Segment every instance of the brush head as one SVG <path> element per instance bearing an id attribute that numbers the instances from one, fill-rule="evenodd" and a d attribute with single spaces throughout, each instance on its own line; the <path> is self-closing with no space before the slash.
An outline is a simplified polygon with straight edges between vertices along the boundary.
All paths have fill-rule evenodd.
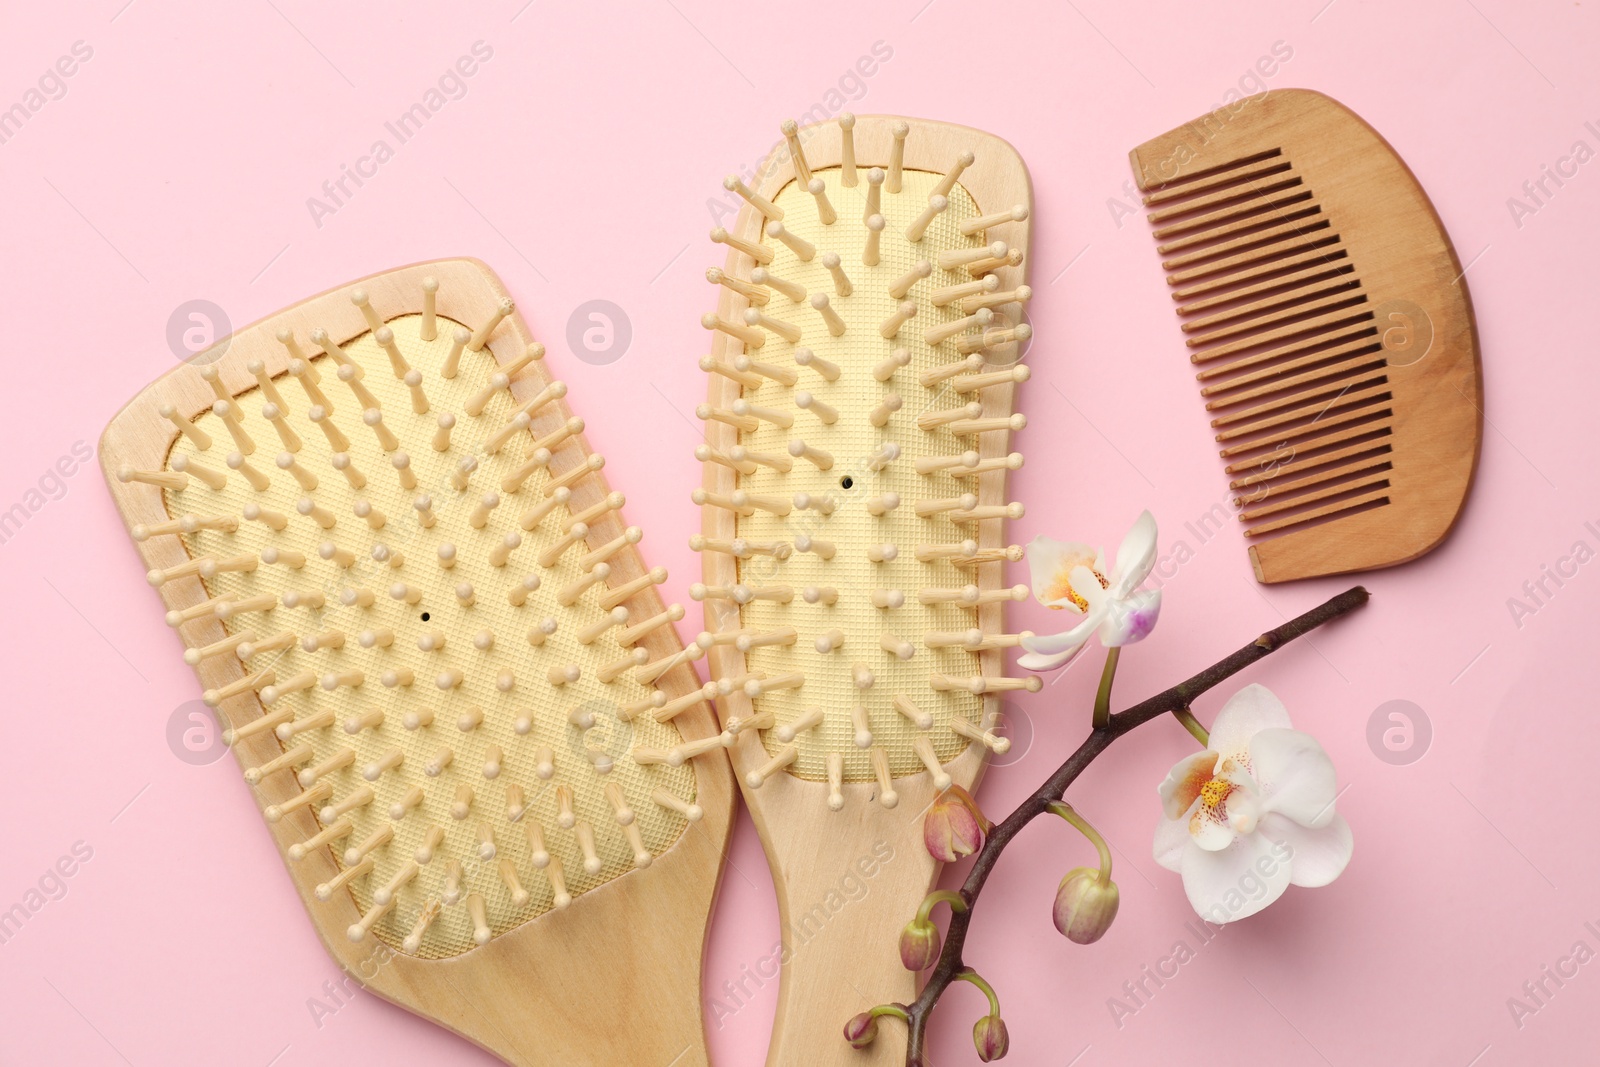
<path id="1" fill-rule="evenodd" d="M 1459 514 L 1472 479 L 1481 437 L 1481 374 L 1475 325 L 1462 267 L 1433 207 L 1407 166 L 1375 131 L 1346 108 L 1316 92 L 1290 89 L 1245 98 L 1132 150 L 1132 160 L 1229 479 L 1227 504 L 1212 509 L 1220 520 L 1231 510 L 1243 522 L 1258 580 L 1274 582 L 1377 568 L 1411 560 L 1439 545 Z"/>
<path id="2" fill-rule="evenodd" d="M 691 543 L 703 556 L 706 581 L 691 592 L 704 606 L 713 672 L 729 690 L 725 714 L 756 724 L 762 750 L 747 761 L 746 786 L 754 789 L 778 772 L 830 784 L 829 808 L 843 808 L 842 783 L 877 783 L 876 798 L 888 807 L 897 801 L 896 779 L 919 774 L 948 785 L 947 765 L 995 725 L 999 693 L 1038 684 L 1004 677 L 1002 605 L 1016 594 L 1002 585 L 1001 562 L 1018 554 L 1002 537 L 1004 520 L 1022 513 L 1004 494 L 1009 434 L 1026 423 L 1010 409 L 1015 385 L 1026 378 L 1022 249 L 1027 245 L 1026 172 L 996 180 L 1016 159 L 983 163 L 953 127 L 939 127 L 941 171 L 904 165 L 904 152 L 919 130 L 898 136 L 890 120 L 862 117 L 787 133 L 790 157 L 764 179 L 734 228 L 713 238 L 733 249 L 713 281 L 721 286 L 719 309 L 702 320 L 712 334 L 709 401 L 696 412 L 706 423 L 703 535 Z M 977 176 L 987 202 L 976 199 L 962 175 Z M 977 629 L 976 645 L 942 638 Z"/>
<path id="3" fill-rule="evenodd" d="M 148 496 L 122 505 L 143 517 L 133 528 L 195 665 L 299 882 L 311 888 L 318 925 L 354 943 L 376 942 L 425 961 L 461 955 L 626 875 L 653 866 L 705 812 L 705 777 L 687 757 L 655 762 L 634 752 L 684 752 L 686 733 L 652 713 L 672 700 L 685 725 L 710 726 L 671 624 L 683 611 L 663 608 L 653 589 L 667 574 L 643 567 L 634 548 L 641 535 L 622 521 L 623 495 L 609 491 L 556 382 L 549 382 L 508 301 L 460 300 L 431 276 L 401 292 L 389 284 L 351 292 L 333 322 L 288 322 L 271 331 L 283 356 L 188 377 L 189 406 L 171 411 L 158 464 L 118 463 L 118 485 L 160 493 L 157 522 Z"/>

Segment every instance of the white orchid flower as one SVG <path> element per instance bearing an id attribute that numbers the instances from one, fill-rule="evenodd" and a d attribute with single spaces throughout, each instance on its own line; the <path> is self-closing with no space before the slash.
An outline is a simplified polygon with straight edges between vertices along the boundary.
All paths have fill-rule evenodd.
<path id="1" fill-rule="evenodd" d="M 1221 924 L 1255 914 L 1279 898 L 1290 884 L 1317 888 L 1331 882 L 1343 871 L 1352 853 L 1352 834 L 1346 821 L 1335 812 L 1335 772 L 1331 761 L 1314 737 L 1292 729 L 1288 712 L 1274 693 L 1255 683 L 1236 693 L 1221 709 L 1210 732 L 1208 749 L 1178 762 L 1158 789 L 1165 813 L 1154 838 L 1154 860 L 1181 875 L 1188 900 L 1202 918 Z"/>
<path id="2" fill-rule="evenodd" d="M 1073 628 L 1057 634 L 1025 637 L 1021 643 L 1026 653 L 1017 661 L 1025 670 L 1044 671 L 1059 668 L 1075 657 L 1095 634 L 1106 648 L 1118 647 L 1142 640 L 1153 628 L 1160 613 L 1160 590 L 1138 590 L 1154 566 L 1157 550 L 1157 524 L 1148 509 L 1142 513 L 1119 547 L 1114 566 L 1107 572 L 1103 553 L 1085 544 L 1035 537 L 1026 550 L 1034 596 L 1050 608 L 1073 611 L 1084 617 Z"/>

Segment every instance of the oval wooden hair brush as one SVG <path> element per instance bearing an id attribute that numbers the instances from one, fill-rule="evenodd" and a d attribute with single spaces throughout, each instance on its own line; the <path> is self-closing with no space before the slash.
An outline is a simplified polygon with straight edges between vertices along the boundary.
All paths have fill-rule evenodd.
<path id="1" fill-rule="evenodd" d="M 900 963 L 895 941 L 938 872 L 922 841 L 922 815 L 937 793 L 952 783 L 974 787 L 990 750 L 1008 746 L 994 733 L 1001 694 L 1040 683 L 1005 677 L 1004 605 L 1027 591 L 1003 586 L 1003 563 L 1022 554 L 1002 538 L 1004 520 L 1023 514 L 1005 495 L 1006 473 L 1022 464 L 1008 437 L 1026 421 L 1012 410 L 1016 385 L 1029 375 L 1018 348 L 1032 333 L 1022 317 L 1031 189 L 1024 163 L 1005 141 L 969 128 L 893 117 L 843 115 L 835 122 L 802 129 L 785 122 L 785 141 L 752 188 L 734 177 L 725 184 L 746 201 L 734 224 L 711 235 L 729 249 L 725 267 L 707 273 L 719 292 L 717 309 L 702 320 L 710 332 L 708 401 L 703 407 L 703 532 L 690 545 L 702 553 L 704 582 L 691 591 L 704 604 L 706 652 L 734 763 L 777 883 L 784 942 L 781 991 L 768 1063 L 891 1063 L 903 1056 L 903 1040 L 886 1034 L 865 1052 L 852 1052 L 840 1034 L 849 1017 L 877 1002 L 912 999 L 915 979 Z"/>
<path id="2" fill-rule="evenodd" d="M 1232 509 L 1243 523 L 1257 580 L 1268 583 L 1379 568 L 1409 561 L 1439 545 L 1459 515 L 1474 474 L 1482 432 L 1482 383 L 1476 327 L 1462 267 L 1439 218 L 1417 180 L 1388 143 L 1354 113 L 1319 92 L 1275 89 L 1226 106 L 1132 150 L 1132 161 L 1226 471 Z"/>
<path id="3" fill-rule="evenodd" d="M 114 418 L 100 448 L 113 495 L 242 766 L 314 925 L 332 955 L 371 990 L 519 1065 L 597 1063 L 706 1064 L 699 998 L 700 960 L 734 800 L 716 723 L 672 626 L 684 610 L 663 607 L 654 588 L 666 575 L 638 558 L 639 529 L 628 525 L 575 416 L 499 281 L 479 262 L 452 260 L 407 267 L 328 292 L 249 328 L 151 385 Z"/>

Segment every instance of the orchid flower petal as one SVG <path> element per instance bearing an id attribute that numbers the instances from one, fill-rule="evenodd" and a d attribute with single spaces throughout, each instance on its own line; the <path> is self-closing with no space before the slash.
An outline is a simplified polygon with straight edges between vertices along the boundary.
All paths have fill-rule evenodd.
<path id="1" fill-rule="evenodd" d="M 1198 798 L 1203 787 L 1214 775 L 1218 759 L 1216 753 L 1209 751 L 1200 751 L 1176 763 L 1158 788 L 1158 793 L 1161 798 L 1164 814 L 1168 820 L 1178 820 L 1190 809 Z"/>
<path id="2" fill-rule="evenodd" d="M 1280 852 L 1290 851 L 1290 882 L 1295 885 L 1314 888 L 1328 885 L 1341 874 L 1348 863 L 1353 851 L 1353 837 L 1349 826 L 1342 816 L 1337 816 L 1320 828 L 1305 827 L 1278 813 L 1268 813 L 1261 819 L 1259 836 L 1274 839 Z"/>
<path id="3" fill-rule="evenodd" d="M 1027 545 L 1026 556 L 1034 596 L 1046 606 L 1058 609 L 1066 609 L 1081 613 L 1083 608 L 1070 583 L 1070 574 L 1075 566 L 1092 566 L 1097 560 L 1097 551 L 1091 546 L 1077 542 L 1063 542 L 1040 536 Z"/>
<path id="4" fill-rule="evenodd" d="M 1124 598 L 1147 579 L 1155 564 L 1158 548 L 1157 524 L 1150 511 L 1145 509 L 1125 536 L 1117 552 L 1114 568 L 1110 578 L 1111 584 L 1110 591 L 1113 597 Z"/>
<path id="5" fill-rule="evenodd" d="M 1222 755 L 1243 759 L 1248 758 L 1250 738 L 1262 729 L 1280 728 L 1289 729 L 1291 724 L 1287 710 L 1279 699 L 1267 688 L 1258 684 L 1250 684 L 1233 695 L 1218 713 L 1210 730 L 1210 747 Z"/>
<path id="6" fill-rule="evenodd" d="M 1315 738 L 1303 732 L 1279 728 L 1269 728 L 1256 733 L 1249 742 L 1251 764 L 1260 789 L 1263 811 L 1278 812 L 1305 827 L 1320 828 L 1332 822 L 1335 814 L 1336 778 L 1332 762 Z"/>
<path id="7" fill-rule="evenodd" d="M 1181 873 L 1184 854 L 1192 843 L 1188 830 L 1188 819 L 1192 811 L 1185 811 L 1179 818 L 1171 819 L 1163 818 L 1158 824 L 1153 845 L 1153 857 L 1158 864 L 1169 870 Z"/>
<path id="8" fill-rule="evenodd" d="M 1275 854 L 1275 845 L 1263 834 L 1239 835 L 1226 849 L 1208 852 L 1193 842 L 1183 856 L 1182 874 L 1185 891 L 1191 905 L 1202 918 L 1220 924 L 1244 918 L 1259 912 L 1279 898 L 1291 882 L 1291 865 Z"/>
<path id="9" fill-rule="evenodd" d="M 1142 640 L 1152 631 L 1159 617 L 1162 597 L 1160 589 L 1142 591 L 1124 599 L 1108 601 L 1104 619 L 1099 628 L 1100 641 L 1107 648 L 1129 645 Z"/>

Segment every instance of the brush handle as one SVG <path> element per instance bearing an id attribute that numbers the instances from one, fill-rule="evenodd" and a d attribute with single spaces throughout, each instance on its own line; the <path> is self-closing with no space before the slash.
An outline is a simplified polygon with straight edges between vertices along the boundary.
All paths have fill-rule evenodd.
<path id="1" fill-rule="evenodd" d="M 916 996 L 918 977 L 903 967 L 898 952 L 898 936 L 937 878 L 938 866 L 923 845 L 922 816 L 935 794 L 924 775 L 894 781 L 899 803 L 889 810 L 877 801 L 874 783 L 849 783 L 844 786 L 845 805 L 838 813 L 826 810 L 827 785 L 780 774 L 745 795 L 766 846 L 777 892 L 783 947 L 779 995 L 767 1063 L 771 1067 L 802 1063 L 824 1067 L 890 1067 L 904 1062 L 906 1027 L 892 1018 L 881 1019 L 878 1039 L 864 1051 L 852 1050 L 841 1034 L 848 1019 L 880 1003 L 911 1001 Z M 821 813 L 813 818 L 796 818 L 796 807 Z"/>

